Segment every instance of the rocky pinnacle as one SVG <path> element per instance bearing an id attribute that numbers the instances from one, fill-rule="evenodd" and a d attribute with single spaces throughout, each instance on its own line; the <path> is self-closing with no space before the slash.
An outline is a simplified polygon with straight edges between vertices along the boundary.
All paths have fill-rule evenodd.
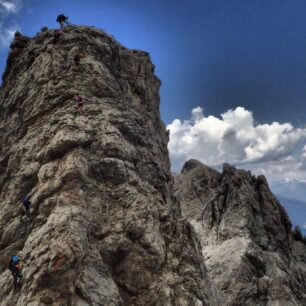
<path id="1" fill-rule="evenodd" d="M 103 305 L 107 306 L 124 305 L 173 305 L 178 306 L 219 305 L 207 275 L 200 244 L 188 222 L 181 219 L 179 204 L 172 196 L 172 180 L 167 149 L 168 135 L 159 115 L 159 93 L 160 81 L 154 74 L 154 67 L 147 52 L 126 49 L 105 32 L 92 27 L 75 26 L 65 28 L 60 40 L 54 43 L 53 30 L 44 29 L 32 39 L 17 33 L 11 47 L 0 93 L 0 268 L 0 305 Z M 21 290 L 13 290 L 13 279 L 7 267 L 12 254 L 18 254 L 25 262 Z M 20 219 L 19 204 L 24 195 L 30 195 L 32 220 Z M 79 93 L 84 99 L 83 113 L 75 113 L 73 97 Z M 74 55 L 84 53 L 78 68 L 74 62 Z"/>
<path id="2" fill-rule="evenodd" d="M 206 266 L 211 282 L 222 291 L 222 305 L 237 306 L 306 306 L 306 242 L 291 231 L 291 223 L 284 209 L 271 192 L 264 176 L 255 177 L 249 172 L 242 170 L 238 170 L 231 166 L 225 164 L 222 174 L 194 160 L 189 160 L 184 166 L 181 174 L 175 177 L 175 195 L 181 201 L 182 213 L 191 223 L 201 243 Z"/>
<path id="3" fill-rule="evenodd" d="M 255 177 L 249 172 L 225 165 L 222 174 L 194 160 L 187 161 L 180 174 L 172 178 L 167 147 L 169 136 L 159 115 L 159 93 L 160 81 L 154 74 L 154 67 L 147 52 L 127 49 L 106 33 L 93 27 L 67 26 L 58 40 L 54 39 L 54 30 L 43 29 L 32 39 L 17 33 L 11 47 L 0 92 L 0 305 L 5 306 L 66 306 L 122 306 L 306 306 L 306 248 L 304 239 L 291 230 L 291 223 L 284 209 L 271 192 L 264 176 Z M 19 255 L 25 264 L 22 274 L 21 287 L 14 289 L 12 276 L 8 264 L 12 255 Z M 31 218 L 21 218 L 20 203 L 25 194 L 31 197 Z M 83 107 L 77 109 L 75 98 L 77 94 L 83 97 Z M 79 66 L 74 57 L 81 54 Z"/>

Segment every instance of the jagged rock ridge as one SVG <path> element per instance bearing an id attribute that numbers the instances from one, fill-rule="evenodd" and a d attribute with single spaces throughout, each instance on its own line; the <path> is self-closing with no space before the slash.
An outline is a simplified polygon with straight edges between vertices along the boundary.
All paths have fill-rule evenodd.
<path id="1" fill-rule="evenodd" d="M 225 165 L 221 174 L 197 161 L 191 160 L 184 165 L 181 174 L 175 177 L 175 195 L 181 201 L 182 213 L 192 224 L 201 242 L 205 263 L 211 280 L 222 292 L 222 305 L 245 306 L 261 305 L 276 306 L 301 306 L 306 305 L 306 246 L 291 230 L 291 223 L 284 209 L 270 191 L 266 180 L 264 176 L 255 177 L 249 172 Z"/>
<path id="2" fill-rule="evenodd" d="M 306 245 L 291 232 L 291 225 L 286 213 L 271 193 L 264 177 L 254 177 L 249 173 L 226 165 L 222 174 L 193 160 L 186 163 L 181 174 L 175 177 L 174 195 L 167 148 L 168 136 L 159 114 L 159 81 L 154 75 L 154 68 L 147 52 L 126 49 L 104 32 L 91 27 L 66 27 L 59 43 L 54 44 L 51 30 L 44 29 L 32 39 L 17 33 L 10 52 L 0 92 L 0 277 L 0 305 L 150 305 L 169 306 L 232 305 L 289 306 L 306 304 Z M 10 255 L 19 253 L 26 263 L 21 290 L 17 292 L 12 289 L 12 278 L 7 268 Z M 31 194 L 33 222 L 19 221 L 18 203 L 25 194 Z M 75 114 L 73 97 L 77 92 L 86 98 L 83 114 Z M 78 72 L 74 67 L 73 56 L 82 51 L 85 55 Z M 181 219 L 181 212 L 190 222 Z"/>
<path id="3" fill-rule="evenodd" d="M 167 148 L 168 136 L 159 115 L 159 90 L 160 82 L 154 75 L 154 68 L 146 52 L 126 49 L 104 32 L 91 27 L 66 27 L 59 42 L 54 44 L 51 30 L 45 29 L 32 39 L 17 33 L 12 44 L 0 93 L 0 200 L 1 204 L 0 219 L 0 305 L 176 305 L 219 305 L 218 297 L 208 278 L 199 243 L 191 227 L 181 218 L 179 204 L 172 197 L 172 185 Z M 26 261 L 23 273 L 22 289 L 17 292 L 12 289 L 12 278 L 7 267 L 10 256 L 17 253 Z M 31 194 L 33 222 L 19 221 L 18 203 L 25 194 Z M 75 115 L 73 97 L 77 92 L 85 97 L 84 113 Z M 74 70 L 73 55 L 82 51 L 86 56 L 82 59 L 79 71 Z"/>

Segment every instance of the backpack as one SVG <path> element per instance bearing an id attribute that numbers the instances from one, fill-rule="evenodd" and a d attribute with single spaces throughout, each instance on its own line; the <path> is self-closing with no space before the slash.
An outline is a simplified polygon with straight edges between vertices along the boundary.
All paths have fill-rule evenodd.
<path id="1" fill-rule="evenodd" d="M 24 197 L 22 201 L 22 204 L 27 208 L 29 208 L 31 204 L 30 199 L 29 201 L 30 197 L 28 195 Z"/>
<path id="2" fill-rule="evenodd" d="M 21 262 L 20 258 L 16 255 L 13 255 L 11 258 L 11 259 L 9 263 L 9 267 L 8 265 L 9 270 L 13 272 L 17 270 L 15 269 L 19 269 L 18 265 L 19 266 Z"/>
<path id="3" fill-rule="evenodd" d="M 29 201 L 30 197 L 27 195 L 23 198 L 22 202 L 25 202 Z"/>
<path id="4" fill-rule="evenodd" d="M 20 262 L 20 258 L 16 255 L 13 255 L 11 259 L 11 260 L 15 265 L 19 263 Z"/>

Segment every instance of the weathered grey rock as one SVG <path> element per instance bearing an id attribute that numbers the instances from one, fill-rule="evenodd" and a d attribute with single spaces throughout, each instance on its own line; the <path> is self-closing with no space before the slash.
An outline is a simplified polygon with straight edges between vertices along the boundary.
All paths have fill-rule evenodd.
<path id="1" fill-rule="evenodd" d="M 146 52 L 126 49 L 104 32 L 91 27 L 67 27 L 58 43 L 54 44 L 51 30 L 45 28 L 32 39 L 16 33 L 7 63 L 0 95 L 0 305 L 78 305 L 103 305 L 107 306 L 128 305 L 162 306 L 239 305 L 281 306 L 306 305 L 306 247 L 298 232 L 291 232 L 291 224 L 285 211 L 271 192 L 264 177 L 255 177 L 250 173 L 225 165 L 222 175 L 194 160 L 186 163 L 180 175 L 176 176 L 174 193 L 167 148 L 168 136 L 159 114 L 159 81 L 154 75 L 154 68 Z M 12 289 L 12 277 L 6 266 L 12 254 L 19 254 L 25 261 L 21 291 Z M 20 213 L 18 206 L 22 197 L 30 193 L 32 204 L 32 222 L 19 219 Z M 77 92 L 85 97 L 84 113 L 74 113 L 73 97 Z M 74 68 L 73 57 L 80 50 L 86 54 L 78 71 Z M 181 212 L 189 221 L 181 219 Z"/>
<path id="2" fill-rule="evenodd" d="M 104 32 L 91 27 L 66 27 L 64 35 L 56 45 L 53 41 L 52 30 L 45 29 L 32 39 L 17 33 L 11 49 L 0 93 L 0 262 L 0 305 L 103 305 L 107 306 L 124 305 L 219 305 L 217 296 L 208 278 L 199 243 L 188 223 L 180 218 L 178 202 L 173 199 L 167 147 L 168 136 L 159 114 L 159 90 L 160 82 L 154 75 L 154 68 L 147 53 L 140 51 L 126 49 Z M 11 275 L 7 268 L 11 254 L 19 254 L 26 262 L 20 292 L 13 291 Z M 18 206 L 22 197 L 27 194 L 31 194 L 33 222 L 20 221 Z M 76 92 L 86 97 L 83 114 L 75 114 L 73 98 Z M 74 66 L 73 55 L 81 51 L 86 54 L 77 72 Z M 266 291 L 264 280 L 259 287 Z"/>
<path id="3" fill-rule="evenodd" d="M 181 174 L 175 177 L 175 196 L 181 201 L 182 212 L 191 222 L 201 242 L 206 267 L 214 285 L 222 290 L 222 305 L 244 306 L 261 305 L 276 306 L 306 305 L 306 245 L 302 242 L 296 240 L 294 235 L 291 231 L 291 224 L 284 209 L 270 191 L 266 180 L 263 176 L 255 177 L 251 173 L 225 165 L 221 174 L 197 161 L 192 160 L 185 163 Z"/>

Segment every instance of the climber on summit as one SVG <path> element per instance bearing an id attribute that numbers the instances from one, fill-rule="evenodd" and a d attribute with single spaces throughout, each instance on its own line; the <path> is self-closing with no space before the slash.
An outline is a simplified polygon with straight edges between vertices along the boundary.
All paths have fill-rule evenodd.
<path id="1" fill-rule="evenodd" d="M 84 53 L 80 52 L 80 53 L 75 54 L 74 59 L 73 57 L 75 65 L 77 69 L 77 71 L 79 70 L 79 66 L 80 66 L 81 59 L 85 57 Z"/>
<path id="2" fill-rule="evenodd" d="M 22 277 L 22 276 L 21 272 L 23 267 L 23 263 L 17 255 L 13 255 L 9 263 L 9 270 L 11 271 L 14 281 L 14 289 L 21 286 L 20 281 Z"/>
<path id="3" fill-rule="evenodd" d="M 74 97 L 75 105 L 74 107 L 76 112 L 77 113 L 81 114 L 83 111 L 82 109 L 84 104 L 83 99 L 83 97 L 78 94 L 77 93 Z"/>
<path id="4" fill-rule="evenodd" d="M 56 22 L 58 22 L 59 23 L 61 28 L 64 28 L 66 24 L 67 25 L 69 24 L 68 21 L 68 17 L 63 14 L 59 14 L 61 15 L 58 15 Z"/>
<path id="5" fill-rule="evenodd" d="M 27 216 L 30 221 L 31 216 L 30 215 L 30 207 L 31 205 L 30 198 L 27 194 L 22 200 L 21 203 L 20 208 L 21 206 L 22 213 L 21 211 L 20 221 L 22 221 L 22 217 L 25 215 Z"/>
<path id="6" fill-rule="evenodd" d="M 53 43 L 56 44 L 64 33 L 60 29 L 56 29 L 53 34 Z"/>

